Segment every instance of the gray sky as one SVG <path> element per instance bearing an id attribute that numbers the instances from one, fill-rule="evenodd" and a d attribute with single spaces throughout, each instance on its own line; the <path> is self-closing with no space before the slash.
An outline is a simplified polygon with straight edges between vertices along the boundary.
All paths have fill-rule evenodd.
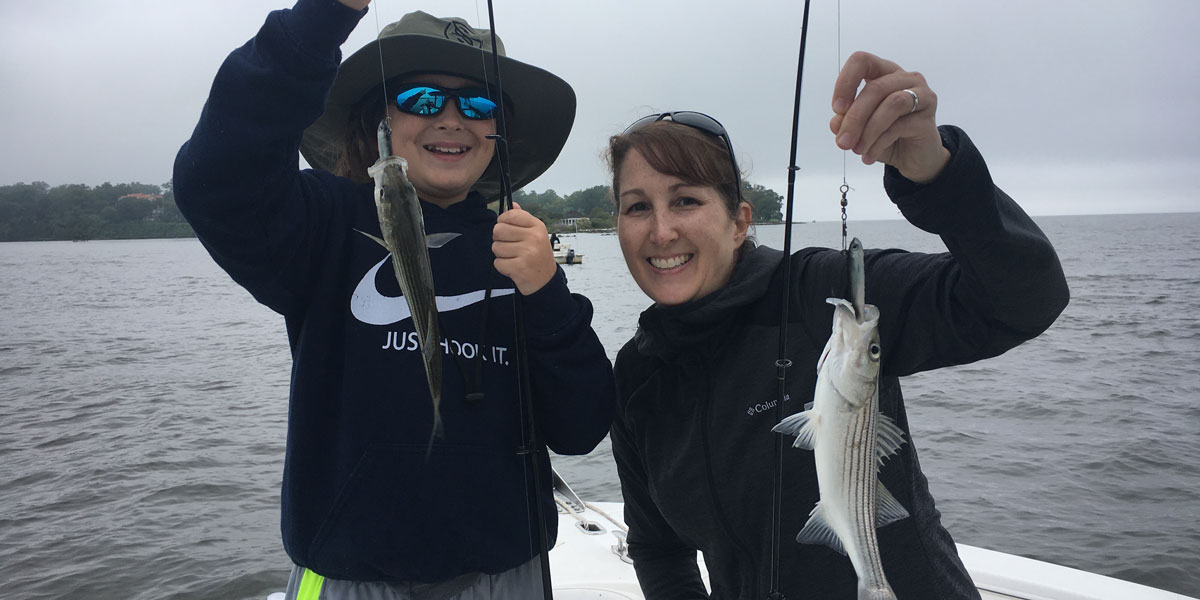
<path id="1" fill-rule="evenodd" d="M 939 97 L 938 122 L 963 126 L 985 154 L 995 180 L 1033 215 L 1139 212 L 1200 211 L 1200 6 L 1195 0 L 1149 0 L 1143 3 L 1082 1 L 846 0 L 840 8 L 840 59 L 861 48 L 923 73 Z M 43 180 L 52 185 L 168 181 L 175 151 L 191 132 L 218 65 L 231 50 L 253 36 L 270 10 L 290 6 L 286 0 L 223 0 L 152 2 L 128 0 L 72 0 L 44 3 L 0 1 L 0 129 L 3 146 L 0 185 Z M 548 69 L 574 85 L 580 103 L 573 133 L 557 164 L 526 189 L 565 193 L 608 182 L 600 156 L 606 140 L 638 116 L 665 110 L 691 109 L 709 113 L 727 125 L 750 180 L 785 194 L 801 10 L 801 1 L 495 0 L 497 29 L 511 57 Z M 837 2 L 813 2 L 802 108 L 797 198 L 797 219 L 837 220 L 843 158 L 828 129 L 832 85 L 839 63 Z M 845 156 L 852 219 L 898 217 L 881 191 L 879 165 L 864 168 L 853 155 Z M 487 25 L 486 0 L 374 1 L 382 25 L 416 9 Z M 376 36 L 376 15 L 369 12 L 342 50 L 348 55 Z"/>

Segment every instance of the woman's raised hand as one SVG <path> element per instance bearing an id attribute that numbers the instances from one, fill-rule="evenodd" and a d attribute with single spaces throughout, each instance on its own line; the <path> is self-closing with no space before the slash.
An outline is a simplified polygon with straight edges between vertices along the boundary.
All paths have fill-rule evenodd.
<path id="1" fill-rule="evenodd" d="M 943 147 L 936 123 L 937 97 L 919 72 L 904 70 L 895 63 L 866 52 L 859 51 L 850 56 L 840 72 L 834 87 L 833 102 L 834 116 L 829 123 L 838 147 L 859 154 L 865 164 L 880 162 L 893 166 L 905 177 L 917 183 L 927 183 L 935 179 L 949 161 L 950 153 Z"/>

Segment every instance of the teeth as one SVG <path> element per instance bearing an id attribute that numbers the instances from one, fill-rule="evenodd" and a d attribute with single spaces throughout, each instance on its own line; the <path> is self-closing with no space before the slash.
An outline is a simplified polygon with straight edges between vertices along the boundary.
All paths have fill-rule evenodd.
<path id="1" fill-rule="evenodd" d="M 460 154 L 466 152 L 469 148 L 461 147 L 454 147 L 426 146 L 425 149 L 435 152 L 447 154 Z"/>
<path id="2" fill-rule="evenodd" d="M 692 258 L 693 254 L 683 254 L 667 258 L 659 258 L 653 257 L 649 259 L 650 264 L 655 267 L 661 269 L 668 269 L 676 267 L 686 263 Z"/>

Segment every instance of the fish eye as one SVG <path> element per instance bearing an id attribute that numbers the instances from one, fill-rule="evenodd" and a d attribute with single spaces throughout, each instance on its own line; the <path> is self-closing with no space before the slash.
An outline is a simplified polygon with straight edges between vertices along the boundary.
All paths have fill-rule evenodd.
<path id="1" fill-rule="evenodd" d="M 872 358 L 877 358 L 880 356 L 881 350 L 880 346 L 877 344 L 870 344 L 869 351 Z"/>

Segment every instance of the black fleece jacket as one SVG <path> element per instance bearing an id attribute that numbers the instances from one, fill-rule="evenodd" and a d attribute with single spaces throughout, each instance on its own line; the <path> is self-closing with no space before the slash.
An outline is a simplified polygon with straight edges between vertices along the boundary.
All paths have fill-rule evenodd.
<path id="1" fill-rule="evenodd" d="M 775 370 L 781 297 L 782 252 L 761 246 L 745 254 L 726 287 L 696 301 L 673 307 L 652 307 L 641 314 L 638 331 L 617 356 L 618 415 L 610 435 L 624 495 L 630 550 L 646 598 L 707 598 L 698 570 L 695 551 L 703 552 L 714 598 L 762 599 L 769 588 L 774 409 L 778 398 Z M 979 153 L 961 129 L 942 127 L 943 142 L 952 154 L 951 162 L 935 182 L 919 187 L 889 168 L 884 178 L 888 193 L 911 223 L 942 238 L 950 253 L 923 254 L 894 250 L 866 251 L 867 302 L 878 306 L 884 361 L 879 405 L 908 434 L 909 429 L 897 377 L 996 356 L 1045 331 L 1065 307 L 1069 296 L 1061 266 L 1049 241 L 1027 215 L 994 184 Z M 979 598 L 934 505 L 910 439 L 881 469 L 880 480 L 913 516 L 879 529 L 882 560 L 888 579 L 901 600 Z M 784 414 L 798 413 L 812 398 L 818 357 L 831 331 L 832 307 L 824 301 L 831 296 L 846 297 L 845 261 L 840 251 L 809 247 L 793 254 L 787 352 L 794 365 L 789 372 Z M 789 598 L 855 599 L 857 578 L 848 559 L 826 547 L 794 542 L 818 496 L 812 452 L 785 450 L 780 590 Z"/>

